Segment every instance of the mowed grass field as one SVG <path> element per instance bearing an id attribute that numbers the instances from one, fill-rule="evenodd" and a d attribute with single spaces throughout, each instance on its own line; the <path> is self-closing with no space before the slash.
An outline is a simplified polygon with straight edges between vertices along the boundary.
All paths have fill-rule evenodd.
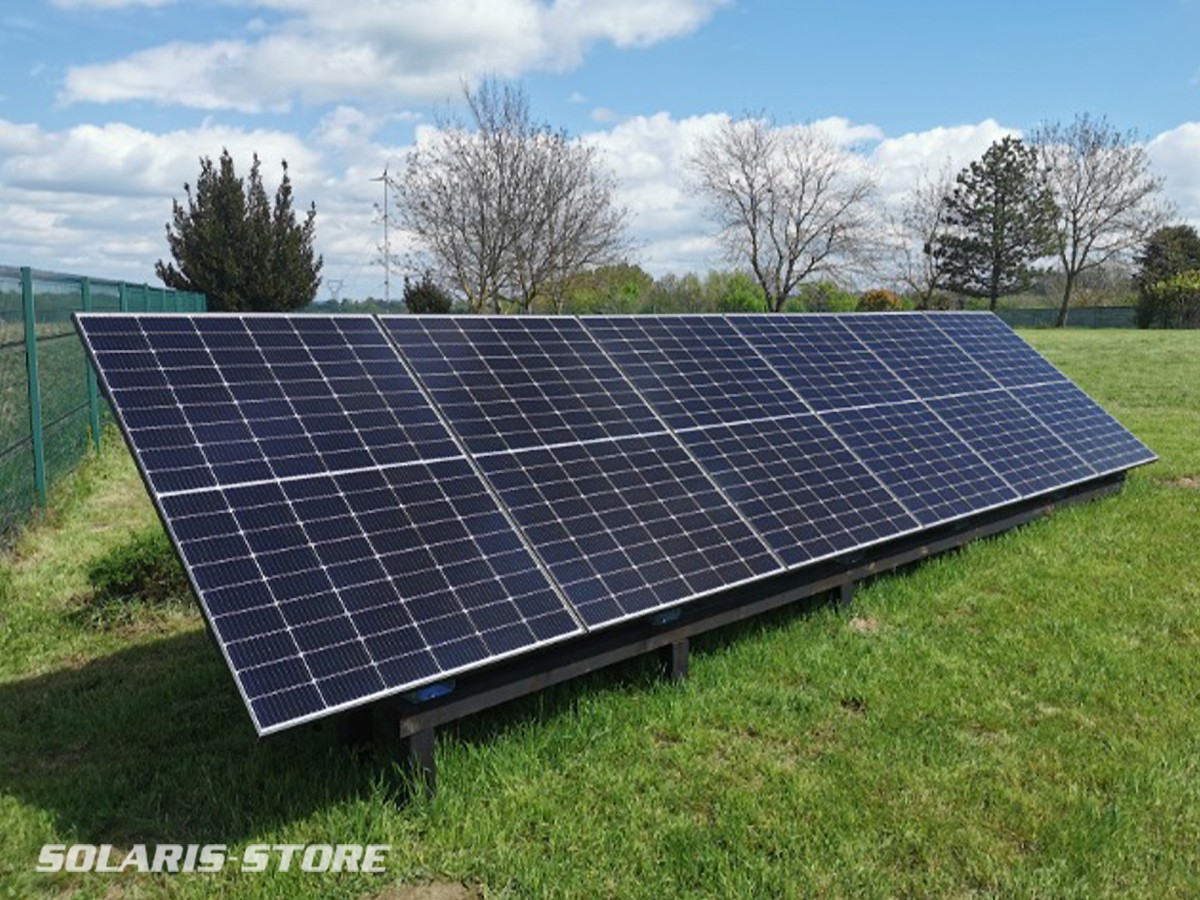
<path id="1" fill-rule="evenodd" d="M 259 741 L 194 608 L 184 601 L 101 616 L 89 612 L 87 571 L 91 563 L 155 524 L 150 504 L 119 439 L 59 488 L 55 514 L 31 529 L 0 569 L 0 895 L 19 897 L 723 897 L 878 896 L 1192 897 L 1200 894 L 1200 333 L 1033 331 L 1026 336 L 1159 453 L 1161 462 L 1134 472 L 1121 495 L 1073 509 L 866 586 L 847 615 L 818 606 L 785 612 L 696 642 L 690 680 L 677 686 L 658 679 L 650 661 L 624 665 L 464 721 L 438 738 L 438 799 L 398 806 L 398 775 L 387 753 L 357 759 L 339 749 L 332 730 L 304 727 Z M 225 844 L 236 854 L 249 843 L 390 843 L 386 875 L 278 873 L 43 875 L 33 870 L 42 844 L 131 844 L 171 842 Z"/>

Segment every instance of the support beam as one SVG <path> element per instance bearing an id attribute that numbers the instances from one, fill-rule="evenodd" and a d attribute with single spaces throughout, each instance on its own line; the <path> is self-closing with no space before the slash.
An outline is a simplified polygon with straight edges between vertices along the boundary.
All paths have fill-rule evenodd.
<path id="1" fill-rule="evenodd" d="M 837 589 L 836 600 L 836 607 L 839 612 L 848 612 L 852 604 L 854 591 L 854 580 L 846 580 L 839 585 Z"/>
<path id="2" fill-rule="evenodd" d="M 405 739 L 408 769 L 417 791 L 427 798 L 432 799 L 436 791 L 435 736 L 435 728 L 430 727 L 411 733 Z"/>
<path id="3" fill-rule="evenodd" d="M 688 638 L 684 638 L 674 641 L 661 650 L 666 676 L 677 683 L 688 678 L 690 644 Z"/>

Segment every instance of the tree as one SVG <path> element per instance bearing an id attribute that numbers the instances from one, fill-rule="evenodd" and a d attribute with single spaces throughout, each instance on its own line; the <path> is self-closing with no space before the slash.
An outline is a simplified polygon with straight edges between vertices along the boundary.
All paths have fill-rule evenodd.
<path id="1" fill-rule="evenodd" d="M 526 313 L 542 298 L 560 312 L 570 276 L 617 260 L 623 247 L 626 212 L 614 202 L 615 181 L 601 165 L 596 148 L 533 120 L 522 88 L 488 79 L 476 90 L 463 88 L 469 123 L 445 116 L 438 118 L 437 129 L 409 151 L 396 196 L 400 221 L 428 251 L 436 277 L 460 290 L 472 310 L 499 312 L 509 303 Z"/>
<path id="2" fill-rule="evenodd" d="M 312 303 L 318 291 L 323 258 L 314 254 L 316 204 L 311 205 L 303 222 L 297 222 L 287 162 L 282 163 L 283 175 L 272 204 L 262 183 L 259 156 L 254 155 L 247 182 L 237 176 L 230 152 L 225 148 L 215 166 L 210 157 L 202 157 L 195 189 L 185 183 L 186 207 L 173 200 L 173 220 L 166 225 L 167 240 L 174 262 L 156 261 L 156 274 L 167 287 L 207 294 L 210 309 L 217 311 L 273 311 L 297 309 Z"/>
<path id="3" fill-rule="evenodd" d="M 1040 170 L 1037 150 L 1012 136 L 1005 136 L 988 147 L 981 159 L 973 162 L 956 176 L 956 185 L 944 201 L 945 230 L 935 238 L 932 254 L 938 258 L 945 286 L 956 294 L 987 299 L 991 310 L 995 310 L 1000 296 L 1018 293 L 1028 288 L 1032 281 L 1031 263 L 1054 252 L 1054 224 L 1058 209 Z"/>
<path id="4" fill-rule="evenodd" d="M 1133 280 L 1140 293 L 1144 293 L 1155 285 L 1188 270 L 1200 270 L 1200 235 L 1193 226 L 1185 224 L 1161 227 L 1151 234 L 1134 260 L 1137 266 Z"/>
<path id="5" fill-rule="evenodd" d="M 726 121 L 716 133 L 703 139 L 688 161 L 690 189 L 704 201 L 732 262 L 748 267 L 766 297 L 769 310 L 778 312 L 796 289 L 806 278 L 858 262 L 871 234 L 872 217 L 867 203 L 875 194 L 875 183 L 855 158 L 811 127 L 778 128 L 762 116 Z"/>
<path id="6" fill-rule="evenodd" d="M 425 271 L 419 280 L 413 280 L 408 275 L 404 278 L 403 301 L 408 312 L 414 314 L 445 314 L 451 311 L 453 303 L 452 297 L 434 281 L 431 272 Z"/>
<path id="7" fill-rule="evenodd" d="M 1138 302 L 1138 323 L 1140 327 L 1175 328 L 1200 328 L 1200 270 L 1186 270 L 1148 287 Z"/>
<path id="8" fill-rule="evenodd" d="M 890 290 L 882 289 L 872 289 L 861 294 L 857 302 L 856 311 L 877 312 L 896 311 L 902 309 L 903 304 L 900 297 Z"/>
<path id="9" fill-rule="evenodd" d="M 948 163 L 932 175 L 928 170 L 920 171 L 916 181 L 901 203 L 898 215 L 893 222 L 893 231 L 897 239 L 898 281 L 915 296 L 918 309 L 927 309 L 933 306 L 945 283 L 944 256 L 934 252 L 937 240 L 946 228 L 946 208 L 945 199 L 953 190 L 954 180 Z"/>
<path id="10" fill-rule="evenodd" d="M 1093 118 L 1086 114 L 1076 117 L 1071 124 L 1049 123 L 1035 130 L 1030 141 L 1037 147 L 1059 212 L 1056 227 L 1056 250 L 1064 276 L 1063 294 L 1056 324 L 1060 327 L 1066 324 L 1072 294 L 1081 273 L 1129 255 L 1168 219 L 1169 209 L 1159 199 L 1163 181 L 1149 171 L 1148 159 L 1134 132 L 1120 132 L 1104 118 Z"/>

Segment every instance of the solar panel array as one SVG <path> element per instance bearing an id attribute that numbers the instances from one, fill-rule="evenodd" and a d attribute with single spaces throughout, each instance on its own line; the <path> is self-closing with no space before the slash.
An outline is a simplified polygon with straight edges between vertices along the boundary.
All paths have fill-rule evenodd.
<path id="1" fill-rule="evenodd" d="M 1154 454 L 992 315 L 896 314 L 571 317 L 78 315 L 76 320 L 110 400 L 260 734 L 470 670 L 518 653 L 1150 461 Z"/>

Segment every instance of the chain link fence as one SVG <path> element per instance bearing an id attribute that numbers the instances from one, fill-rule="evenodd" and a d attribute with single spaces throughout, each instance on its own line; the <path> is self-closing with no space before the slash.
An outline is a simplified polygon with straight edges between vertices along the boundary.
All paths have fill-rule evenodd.
<path id="1" fill-rule="evenodd" d="M 48 486 L 77 463 L 92 442 L 98 447 L 100 430 L 108 412 L 70 318 L 75 311 L 152 311 L 205 312 L 205 295 L 0 265 L 0 543 L 6 543 L 34 505 L 46 506 Z"/>

